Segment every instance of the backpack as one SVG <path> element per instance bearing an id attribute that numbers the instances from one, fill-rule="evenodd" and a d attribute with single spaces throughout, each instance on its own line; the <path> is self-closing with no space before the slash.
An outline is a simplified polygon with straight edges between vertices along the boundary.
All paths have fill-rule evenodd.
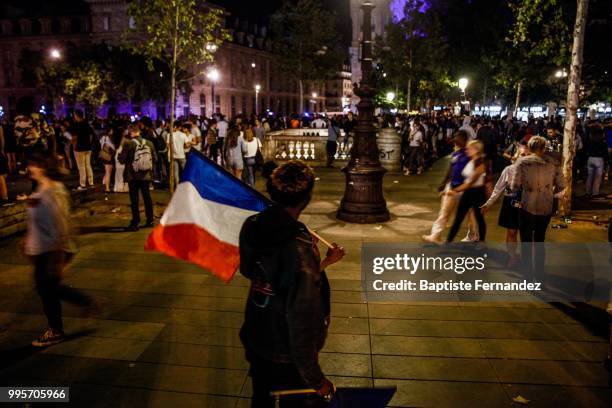
<path id="1" fill-rule="evenodd" d="M 154 140 L 154 144 L 156 151 L 160 153 L 164 153 L 166 152 L 168 147 L 165 140 L 163 136 L 165 131 L 163 130 L 158 134 L 157 131 L 153 132 L 155 136 Z"/>
<path id="2" fill-rule="evenodd" d="M 133 170 L 137 172 L 142 172 L 151 171 L 153 168 L 153 162 L 151 149 L 148 145 L 144 139 L 141 143 L 137 139 L 133 139 L 136 144 L 136 148 L 132 165 Z"/>

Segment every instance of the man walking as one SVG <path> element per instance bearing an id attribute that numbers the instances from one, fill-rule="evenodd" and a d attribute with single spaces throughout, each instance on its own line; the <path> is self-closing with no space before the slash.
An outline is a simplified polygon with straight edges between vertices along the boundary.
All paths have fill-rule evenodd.
<path id="1" fill-rule="evenodd" d="M 91 164 L 91 157 L 92 143 L 94 135 L 94 129 L 85 121 L 83 112 L 77 109 L 74 113 L 74 124 L 71 133 L 73 136 L 74 149 L 79 175 L 79 186 L 77 190 L 81 191 L 86 189 L 86 183 L 90 188 L 94 188 L 93 172 Z"/>
<path id="2" fill-rule="evenodd" d="M 131 208 L 132 215 L 132 219 L 127 229 L 129 231 L 138 231 L 140 222 L 139 203 L 139 191 L 142 195 L 145 206 L 146 221 L 145 228 L 152 227 L 154 223 L 153 206 L 149 188 L 153 177 L 153 171 L 156 160 L 156 156 L 155 149 L 152 143 L 141 136 L 140 130 L 137 126 L 131 125 L 128 129 L 128 134 L 131 142 L 125 144 L 119 158 L 119 162 L 125 165 L 124 178 L 128 183 Z"/>

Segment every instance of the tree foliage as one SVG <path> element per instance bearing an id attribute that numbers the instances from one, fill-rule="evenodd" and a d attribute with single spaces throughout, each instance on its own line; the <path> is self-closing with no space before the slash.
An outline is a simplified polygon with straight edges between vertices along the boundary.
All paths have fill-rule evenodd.
<path id="1" fill-rule="evenodd" d="M 300 110 L 303 110 L 303 82 L 324 80 L 333 77 L 339 70 L 347 55 L 341 44 L 336 15 L 332 12 L 323 9 L 319 0 L 285 0 L 280 10 L 271 16 L 270 28 L 273 41 L 273 48 L 282 73 L 299 82 L 300 94 Z"/>
<path id="2" fill-rule="evenodd" d="M 212 50 L 221 45 L 223 41 L 229 40 L 229 35 L 224 26 L 223 10 L 209 5 L 203 0 L 131 0 L 128 9 L 128 13 L 133 19 L 134 23 L 124 35 L 124 47 L 144 57 L 152 71 L 156 61 L 164 61 L 170 68 L 175 64 L 177 68 L 181 67 L 186 71 L 190 71 L 193 66 L 213 61 L 214 52 Z"/>

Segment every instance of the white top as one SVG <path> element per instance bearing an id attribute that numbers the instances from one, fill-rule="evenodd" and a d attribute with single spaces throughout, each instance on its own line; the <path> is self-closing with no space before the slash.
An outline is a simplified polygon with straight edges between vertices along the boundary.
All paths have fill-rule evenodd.
<path id="1" fill-rule="evenodd" d="M 219 138 L 225 138 L 227 134 L 229 124 L 224 120 L 222 120 L 217 123 L 218 135 Z"/>
<path id="2" fill-rule="evenodd" d="M 172 140 L 173 156 L 174 159 L 186 159 L 185 152 L 185 144 L 189 141 L 189 137 L 184 133 L 180 131 L 175 131 L 172 136 Z"/>
<path id="3" fill-rule="evenodd" d="M 105 135 L 103 136 L 102 137 L 100 143 L 100 144 L 103 149 L 105 145 L 109 145 L 113 150 L 115 150 L 115 146 L 109 136 Z"/>
<path id="4" fill-rule="evenodd" d="M 475 174 L 475 171 L 474 160 L 470 160 L 466 165 L 462 171 L 462 175 L 466 181 Z M 482 173 L 470 187 L 471 188 L 480 187 L 484 186 L 484 183 L 486 174 Z"/>
<path id="5" fill-rule="evenodd" d="M 423 141 L 423 135 L 421 131 L 420 130 L 414 131 L 415 130 L 411 131 L 409 145 L 411 147 L 418 147 L 422 145 Z"/>
<path id="6" fill-rule="evenodd" d="M 198 128 L 199 137 L 196 133 L 195 135 L 193 129 L 196 127 L 192 127 L 192 130 L 189 135 L 187 135 L 188 138 L 191 145 L 187 150 L 188 151 L 192 148 L 196 150 L 201 151 L 201 143 L 196 143 L 196 138 L 201 138 L 201 134 Z"/>
<path id="7" fill-rule="evenodd" d="M 321 118 L 318 118 L 314 120 L 311 125 L 312 128 L 323 129 L 327 127 L 326 121 Z"/>
<path id="8" fill-rule="evenodd" d="M 492 193 L 489 199 L 484 205 L 488 207 L 493 205 L 499 198 L 503 194 L 510 197 L 514 195 L 509 189 L 510 187 L 510 182 L 514 176 L 516 169 L 515 165 L 510 165 L 505 167 L 496 183 Z"/>
<path id="9" fill-rule="evenodd" d="M 245 138 L 244 142 L 243 142 L 246 147 L 246 150 L 245 157 L 255 157 L 258 149 L 261 148 L 261 143 L 260 141 L 256 136 L 251 142 L 247 142 Z"/>

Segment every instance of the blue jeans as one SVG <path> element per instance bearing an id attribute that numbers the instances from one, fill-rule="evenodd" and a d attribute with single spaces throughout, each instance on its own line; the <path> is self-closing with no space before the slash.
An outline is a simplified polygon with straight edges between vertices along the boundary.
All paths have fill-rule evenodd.
<path id="1" fill-rule="evenodd" d="M 245 157 L 246 173 L 246 182 L 249 186 L 254 187 L 255 187 L 255 173 L 256 161 L 255 157 Z"/>
<path id="2" fill-rule="evenodd" d="M 592 195 L 598 195 L 600 192 L 600 186 L 602 179 L 604 167 L 604 159 L 600 157 L 589 157 L 587 162 L 588 178 L 587 176 L 586 190 L 587 194 Z"/>

